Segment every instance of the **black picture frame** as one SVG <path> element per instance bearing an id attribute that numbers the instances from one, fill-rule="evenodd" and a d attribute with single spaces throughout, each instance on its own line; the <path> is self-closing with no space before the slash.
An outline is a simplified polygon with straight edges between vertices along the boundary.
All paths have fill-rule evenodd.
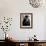
<path id="1" fill-rule="evenodd" d="M 20 13 L 20 28 L 31 29 L 33 27 L 33 14 L 32 13 Z M 26 23 L 22 21 L 24 20 L 24 17 L 28 18 L 30 21 L 29 22 L 30 22 L 30 24 L 23 25 Z M 28 21 L 27 19 L 26 21 Z M 28 22 L 27 22 L 28 23 Z M 23 23 L 24 23 L 24 24 Z"/>

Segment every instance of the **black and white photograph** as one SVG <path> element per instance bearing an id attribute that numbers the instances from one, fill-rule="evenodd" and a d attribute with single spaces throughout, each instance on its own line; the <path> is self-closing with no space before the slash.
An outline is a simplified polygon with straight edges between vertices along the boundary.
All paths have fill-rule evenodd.
<path id="1" fill-rule="evenodd" d="M 33 16 L 33 14 L 31 13 L 20 13 L 20 28 L 32 28 Z"/>

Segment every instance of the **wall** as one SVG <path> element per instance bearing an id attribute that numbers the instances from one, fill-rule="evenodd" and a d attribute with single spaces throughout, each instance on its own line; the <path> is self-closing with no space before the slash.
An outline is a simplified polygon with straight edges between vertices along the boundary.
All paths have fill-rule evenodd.
<path id="1" fill-rule="evenodd" d="M 45 6 L 38 8 L 34 9 L 36 8 L 34 8 L 30 5 L 28 0 L 0 0 L 0 18 L 5 16 L 8 17 L 12 17 L 13 18 L 12 22 L 12 26 L 11 27 L 9 32 L 8 30 L 8 34 L 10 34 L 10 37 L 14 38 L 12 39 L 21 40 L 28 40 L 30 36 L 31 38 L 35 33 L 37 35 L 37 39 L 42 40 L 46 40 L 45 35 L 46 34 L 45 31 L 46 33 L 45 28 L 45 20 L 44 22 L 45 18 L 45 16 L 46 12 L 45 14 L 46 10 Z M 20 13 L 33 13 L 33 28 L 31 29 L 20 29 Z M 0 35 L 2 35 L 2 32 L 4 35 L 3 31 L 0 31 Z M 4 38 L 3 39 L 5 38 L 1 36 L 0 36 L 0 39 Z"/>

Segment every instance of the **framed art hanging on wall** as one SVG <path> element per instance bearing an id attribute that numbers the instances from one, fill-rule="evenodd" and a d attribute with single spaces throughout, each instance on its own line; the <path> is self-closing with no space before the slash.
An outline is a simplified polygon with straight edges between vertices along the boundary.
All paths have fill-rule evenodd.
<path id="1" fill-rule="evenodd" d="M 33 14 L 31 13 L 20 13 L 20 28 L 32 28 L 33 26 Z"/>

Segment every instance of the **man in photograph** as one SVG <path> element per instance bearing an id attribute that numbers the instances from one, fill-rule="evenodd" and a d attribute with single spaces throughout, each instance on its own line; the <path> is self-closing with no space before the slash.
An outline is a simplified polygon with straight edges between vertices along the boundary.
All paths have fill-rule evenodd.
<path id="1" fill-rule="evenodd" d="M 23 23 L 22 21 L 23 26 L 30 26 L 30 22 L 29 17 L 27 14 L 23 19 Z"/>

